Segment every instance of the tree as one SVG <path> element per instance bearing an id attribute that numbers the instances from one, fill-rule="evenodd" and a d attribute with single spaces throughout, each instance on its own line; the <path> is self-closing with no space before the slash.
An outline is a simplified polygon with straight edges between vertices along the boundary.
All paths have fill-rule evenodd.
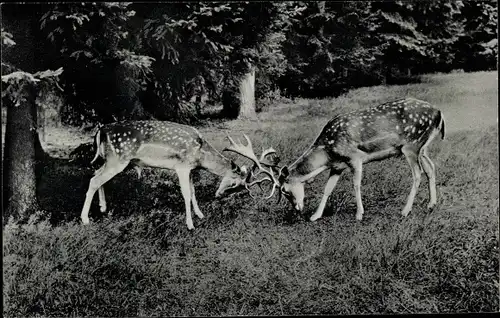
<path id="1" fill-rule="evenodd" d="M 168 115 L 175 114 L 178 120 L 189 121 L 191 116 L 197 113 L 191 105 L 191 84 L 201 76 L 204 87 L 201 91 L 209 91 L 211 96 L 216 99 L 222 97 L 224 107 L 223 112 L 226 117 L 238 117 L 241 113 L 251 117 L 255 116 L 255 87 L 256 73 L 276 72 L 283 56 L 279 54 L 279 43 L 284 39 L 280 34 L 279 26 L 286 17 L 286 8 L 291 4 L 271 3 L 239 3 L 202 2 L 196 3 L 168 4 L 157 6 L 153 12 L 150 6 L 144 5 L 134 6 L 139 15 L 145 17 L 145 24 L 142 35 L 145 53 L 155 58 L 154 69 L 155 78 L 146 93 L 149 105 L 161 105 L 158 116 L 165 117 L 162 113 L 168 111 Z"/>
<path id="2" fill-rule="evenodd" d="M 457 53 L 455 46 L 459 40 L 463 31 L 463 19 L 461 15 L 464 4 L 460 1 L 409 1 L 357 2 L 297 2 L 304 7 L 300 19 L 290 19 L 292 25 L 286 34 L 287 40 L 282 46 L 287 62 L 285 75 L 280 78 L 280 87 L 291 95 L 312 97 L 335 96 L 353 87 L 374 85 L 386 82 L 398 83 L 415 80 L 414 75 L 424 72 L 448 71 L 453 68 Z M 489 41 L 493 40 L 493 20 L 496 26 L 496 16 L 489 10 L 483 10 L 484 21 L 490 26 L 484 28 L 489 35 Z M 494 52 L 497 43 L 485 41 L 485 52 Z"/>
<path id="3" fill-rule="evenodd" d="M 385 78 L 389 83 L 393 78 L 404 77 L 410 75 L 412 68 L 420 60 L 426 57 L 429 53 L 427 49 L 428 40 L 426 36 L 420 29 L 415 17 L 415 7 L 413 2 L 393 1 L 395 2 L 381 2 L 373 3 L 372 9 L 373 15 L 371 19 L 373 22 L 372 35 L 376 40 L 376 45 L 380 51 L 383 62 L 385 73 Z"/>
<path id="4" fill-rule="evenodd" d="M 369 83 L 372 77 L 371 71 L 380 53 L 370 32 L 373 28 L 372 14 L 370 11 L 371 3 L 345 2 L 322 2 L 315 3 L 307 2 L 302 9 L 300 19 L 291 19 L 292 25 L 286 35 L 288 40 L 284 43 L 284 52 L 288 62 L 285 75 L 280 79 L 281 88 L 288 90 L 290 95 L 315 97 L 326 96 L 335 96 L 345 91 L 349 86 Z M 363 79 L 363 82 L 353 83 L 353 80 Z"/>
<path id="5" fill-rule="evenodd" d="M 257 72 L 282 76 L 284 67 L 278 70 L 278 65 L 284 66 L 285 58 L 281 50 L 281 44 L 285 38 L 284 34 L 290 25 L 289 20 L 300 13 L 301 9 L 293 2 L 265 2 L 263 3 L 246 3 L 238 8 L 241 12 L 238 28 L 232 30 L 231 35 L 233 39 L 232 43 L 234 47 L 230 57 L 233 71 L 232 85 L 228 85 L 229 92 L 227 101 L 223 101 L 223 112 L 229 117 L 252 118 L 256 117 L 255 94 L 255 81 Z"/>
<path id="6" fill-rule="evenodd" d="M 37 172 L 46 157 L 39 140 L 37 129 L 37 111 L 35 100 L 38 90 L 45 91 L 50 87 L 63 70 L 38 72 L 33 74 L 18 70 L 12 64 L 2 61 L 2 73 L 10 73 L 2 76 L 2 102 L 7 108 L 7 118 L 5 140 L 5 151 L 2 168 L 3 178 L 4 212 L 4 220 L 11 216 L 16 220 L 25 221 L 39 208 L 36 195 Z M 12 35 L 2 28 L 1 37 L 3 51 L 11 50 L 15 44 Z M 29 22 L 37 12 L 26 9 L 27 14 L 23 16 L 17 15 L 18 22 L 23 17 Z M 16 51 L 22 56 L 32 58 L 33 51 L 28 44 L 28 50 Z M 30 36 L 29 28 L 24 30 Z"/>
<path id="7" fill-rule="evenodd" d="M 459 38 L 454 44 L 453 48 L 455 52 L 454 67 L 463 69 L 466 71 L 489 70 L 497 69 L 498 45 L 497 39 L 498 35 L 497 25 L 498 21 L 497 0 L 491 0 L 489 1 L 465 1 L 464 6 L 461 11 L 461 15 L 464 22 L 464 29 Z"/>
<path id="8" fill-rule="evenodd" d="M 38 208 L 36 193 L 36 176 L 35 172 L 36 160 L 35 146 L 36 130 L 36 110 L 34 101 L 33 82 L 26 73 L 16 73 L 17 86 L 19 101 L 17 105 L 12 101 L 7 98 L 2 98 L 4 103 L 7 107 L 7 117 L 5 141 L 5 150 L 3 166 L 4 198 L 4 218 L 12 216 L 16 219 L 24 219 L 28 217 Z M 4 83 L 4 78 L 2 75 L 2 80 Z"/>
<path id="9" fill-rule="evenodd" d="M 145 89 L 151 74 L 152 58 L 136 53 L 141 47 L 137 40 L 134 26 L 129 23 L 136 13 L 130 9 L 131 2 L 104 2 L 102 3 L 60 3 L 50 6 L 40 20 L 40 26 L 47 40 L 44 49 L 47 53 L 42 56 L 46 66 L 64 65 L 65 71 L 60 81 L 65 90 L 66 107 L 63 114 L 65 122 L 79 124 L 86 121 L 105 123 L 128 118 L 146 118 L 150 116 L 143 108 L 137 96 Z"/>
<path id="10" fill-rule="evenodd" d="M 144 4 L 135 6 L 139 16 L 143 17 L 144 25 L 141 35 L 144 53 L 155 58 L 154 68 L 154 77 L 144 95 L 145 106 L 149 109 L 155 109 L 154 113 L 157 118 L 188 122 L 196 119 L 197 112 L 195 105 L 191 102 L 193 95 L 192 85 L 195 81 L 204 86 L 200 91 L 211 91 L 212 95 L 218 96 L 219 84 L 229 71 L 225 66 L 228 62 L 228 54 L 234 49 L 231 43 L 230 30 L 236 27 L 240 10 L 224 3 L 182 3 L 174 4 L 170 3 L 156 6 L 152 9 L 151 5 Z"/>
<path id="11" fill-rule="evenodd" d="M 418 28 L 426 38 L 426 55 L 413 66 L 415 73 L 421 74 L 431 72 L 442 71 L 446 72 L 452 70 L 456 52 L 454 47 L 463 31 L 464 22 L 461 13 L 465 4 L 461 1 L 451 0 L 445 1 L 436 1 L 427 3 L 419 2 L 414 2 L 413 9 L 414 11 L 413 16 L 418 26 Z"/>

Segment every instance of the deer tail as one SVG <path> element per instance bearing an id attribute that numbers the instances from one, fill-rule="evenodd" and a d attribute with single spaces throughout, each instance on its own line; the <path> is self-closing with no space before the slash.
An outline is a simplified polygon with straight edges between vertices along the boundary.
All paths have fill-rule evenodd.
<path id="1" fill-rule="evenodd" d="M 98 130 L 95 136 L 96 154 L 92 161 L 91 162 L 92 165 L 97 159 L 98 158 L 100 154 L 101 142 L 100 137 L 101 133 L 101 129 L 98 129 Z"/>
<path id="2" fill-rule="evenodd" d="M 445 120 L 443 115 L 441 111 L 440 113 L 440 117 L 441 117 L 440 121 L 440 125 L 439 129 L 441 134 L 441 139 L 444 140 L 445 138 Z"/>

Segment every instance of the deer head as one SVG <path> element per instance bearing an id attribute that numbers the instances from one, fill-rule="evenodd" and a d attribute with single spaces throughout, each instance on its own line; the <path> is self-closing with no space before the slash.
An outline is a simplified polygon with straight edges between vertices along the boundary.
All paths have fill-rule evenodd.
<path id="1" fill-rule="evenodd" d="M 278 180 L 280 188 L 278 202 L 281 200 L 281 195 L 285 196 L 285 197 L 294 207 L 297 211 L 302 211 L 304 204 L 304 199 L 305 195 L 304 190 L 304 182 L 302 182 L 296 178 L 290 178 L 290 173 L 288 168 L 289 167 L 285 166 L 280 169 Z"/>
<path id="2" fill-rule="evenodd" d="M 239 167 L 235 162 L 231 160 L 231 170 L 228 170 L 223 177 L 216 192 L 215 197 L 217 198 L 237 192 L 242 191 L 245 187 L 246 179 L 248 178 L 249 174 L 248 170 L 246 166 Z"/>
<path id="3" fill-rule="evenodd" d="M 281 199 L 281 195 L 284 195 L 297 211 L 302 211 L 304 204 L 305 193 L 303 184 L 312 182 L 316 176 L 328 167 L 328 163 L 331 159 L 323 146 L 315 146 L 313 145 L 294 163 L 289 166 L 284 166 L 279 170 L 278 181 L 280 189 L 279 194 L 279 200 Z"/>

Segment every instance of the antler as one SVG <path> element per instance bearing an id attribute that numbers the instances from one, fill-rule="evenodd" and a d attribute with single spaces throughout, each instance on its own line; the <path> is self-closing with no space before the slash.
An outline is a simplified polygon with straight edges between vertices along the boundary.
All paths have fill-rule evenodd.
<path id="1" fill-rule="evenodd" d="M 260 160 L 258 159 L 253 150 L 251 141 L 245 133 L 244 136 L 247 142 L 246 146 L 240 142 L 236 143 L 228 134 L 227 137 L 232 145 L 223 149 L 223 151 L 231 151 L 241 155 L 253 161 L 254 166 L 249 173 L 249 177 L 253 176 L 253 172 L 254 168 L 259 168 L 259 172 L 254 176 L 256 176 L 262 173 L 266 174 L 267 176 L 259 180 L 254 181 L 249 183 L 249 179 L 248 176 L 245 186 L 249 192 L 251 197 L 255 197 L 251 194 L 250 187 L 257 184 L 262 189 L 260 184 L 265 181 L 269 181 L 273 182 L 273 187 L 270 195 L 266 199 L 271 198 L 274 194 L 275 189 L 279 184 L 278 180 L 274 176 L 272 168 L 276 164 L 272 162 L 266 160 L 266 156 L 277 152 L 273 148 L 269 148 L 263 151 L 260 157 Z M 264 169 L 262 165 L 269 166 L 269 170 Z"/>
<path id="2" fill-rule="evenodd" d="M 271 147 L 267 149 L 263 149 L 263 150 L 259 159 L 260 164 L 272 169 L 278 167 L 277 164 L 280 160 L 279 156 L 272 160 L 267 159 L 267 156 L 270 155 L 274 154 L 277 152 Z M 254 171 L 259 166 L 256 164 L 254 164 L 251 170 Z M 261 173 L 260 171 L 257 175 Z"/>
<path id="3" fill-rule="evenodd" d="M 257 166 L 258 168 L 262 170 L 262 167 L 252 148 L 252 144 L 249 138 L 245 133 L 244 136 L 247 141 L 247 145 L 246 146 L 241 143 L 242 142 L 236 143 L 228 134 L 227 137 L 231 144 L 231 146 L 229 147 L 224 148 L 223 151 L 231 151 L 241 155 L 253 161 Z"/>
<path id="4" fill-rule="evenodd" d="M 274 194 L 276 188 L 279 184 L 274 176 L 272 168 L 271 170 L 270 168 L 269 172 L 265 171 L 266 175 L 268 173 L 271 178 L 267 177 L 267 176 L 259 180 L 254 181 L 250 183 L 246 183 L 245 186 L 247 190 L 248 190 L 251 197 L 254 198 L 254 197 L 251 193 L 250 187 L 256 184 L 258 185 L 261 190 L 262 190 L 261 183 L 265 181 L 269 181 L 273 182 L 273 184 L 271 192 L 269 196 L 265 197 L 265 199 L 270 199 Z"/>

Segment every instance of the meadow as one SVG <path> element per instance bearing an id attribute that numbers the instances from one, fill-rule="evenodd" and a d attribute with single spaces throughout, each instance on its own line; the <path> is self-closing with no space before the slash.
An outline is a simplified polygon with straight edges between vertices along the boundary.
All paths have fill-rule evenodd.
<path id="1" fill-rule="evenodd" d="M 63 162 L 47 167 L 41 177 L 39 193 L 42 216 L 49 216 L 49 220 L 22 225 L 6 224 L 3 230 L 3 316 L 223 316 L 228 315 L 381 314 L 491 312 L 499 311 L 499 211 L 498 72 L 428 74 L 417 84 L 360 88 L 334 99 L 308 99 L 284 100 L 266 107 L 254 121 L 212 121 L 198 127 L 206 139 L 219 150 L 227 146 L 226 133 L 235 136 L 249 135 L 256 150 L 271 146 L 277 150 L 284 164 L 293 162 L 313 141 L 325 123 L 335 114 L 407 96 L 426 100 L 444 112 L 447 134 L 445 140 L 436 139 L 428 151 L 437 168 L 438 206 L 427 211 L 428 194 L 427 180 L 424 176 L 412 211 L 406 219 L 400 214 L 412 184 L 410 168 L 403 157 L 368 164 L 364 168 L 362 191 L 365 213 L 363 221 L 355 221 L 356 207 L 350 172 L 345 171 L 328 203 L 323 218 L 313 223 L 307 220 L 319 203 L 327 175 L 323 174 L 306 187 L 305 210 L 299 214 L 285 201 L 253 199 L 243 192 L 218 200 L 213 198 L 219 179 L 205 171 L 194 175 L 198 201 L 205 218 L 200 220 L 193 215 L 195 231 L 188 231 L 185 224 L 184 205 L 175 175 L 167 171 L 147 169 L 140 180 L 134 170 L 120 174 L 105 186 L 110 213 L 101 216 L 95 196 L 90 216 L 95 220 L 90 226 L 81 226 L 79 216 L 93 168 L 76 168 Z M 65 128 L 48 128 L 44 147 L 52 156 L 64 158 L 80 143 L 93 140 L 91 134 Z"/>

